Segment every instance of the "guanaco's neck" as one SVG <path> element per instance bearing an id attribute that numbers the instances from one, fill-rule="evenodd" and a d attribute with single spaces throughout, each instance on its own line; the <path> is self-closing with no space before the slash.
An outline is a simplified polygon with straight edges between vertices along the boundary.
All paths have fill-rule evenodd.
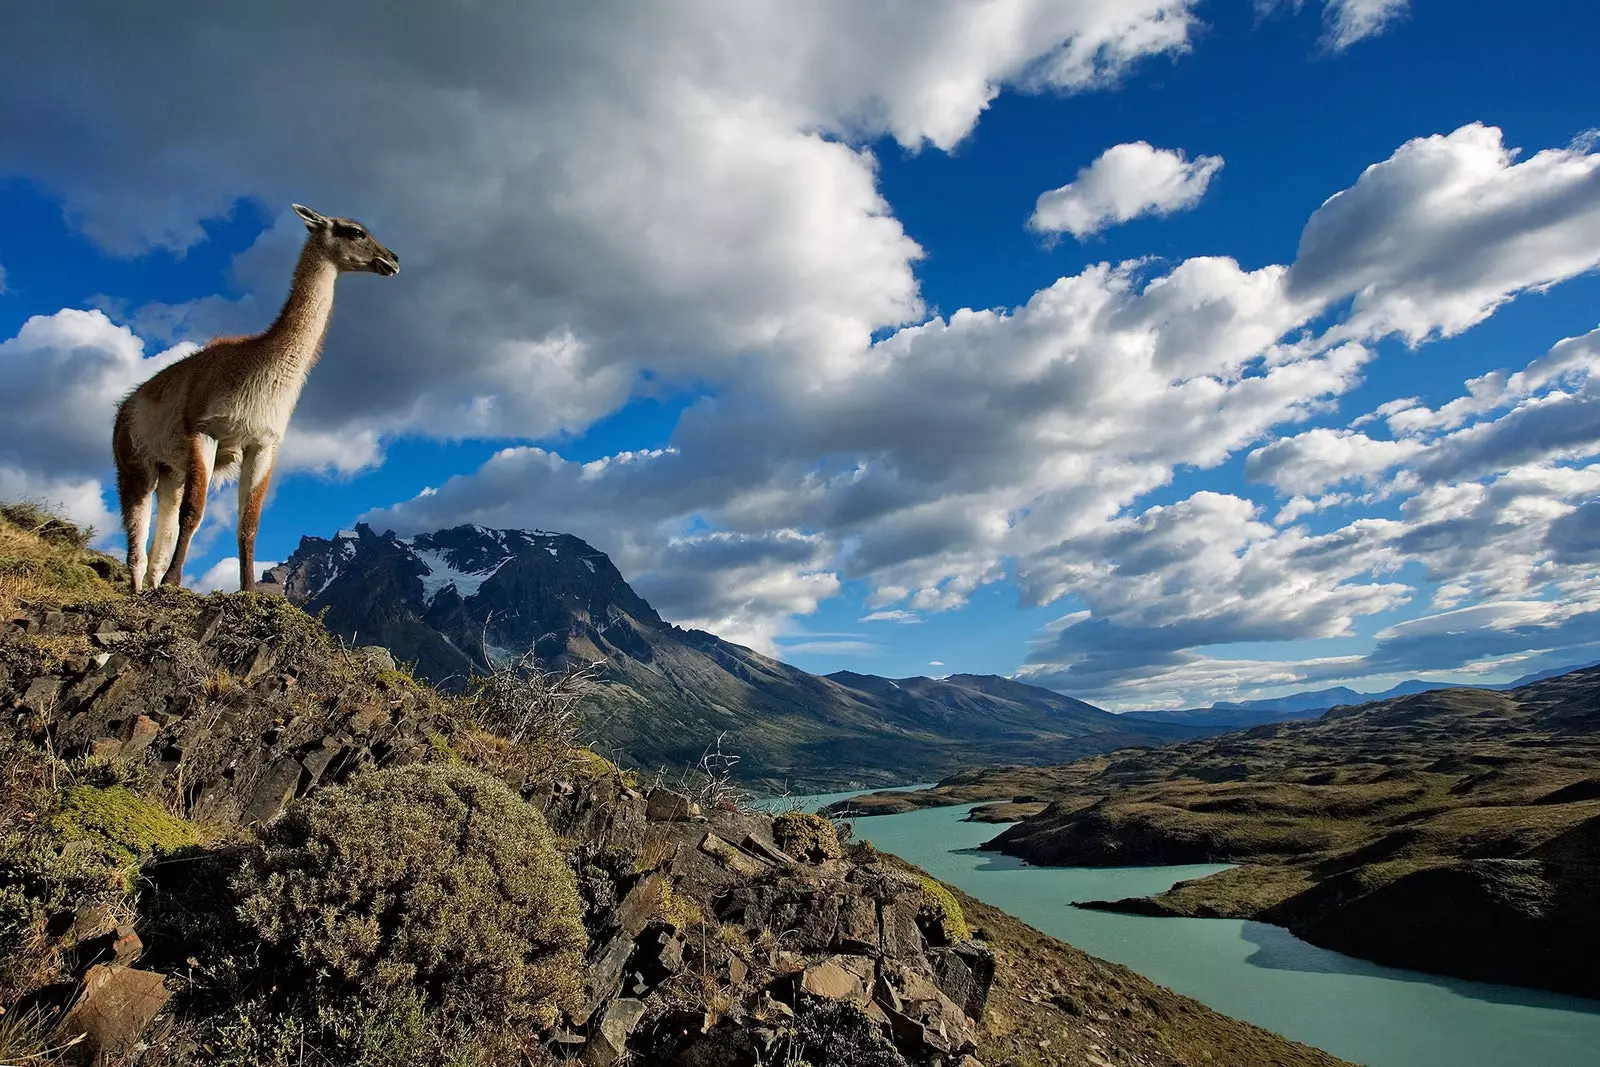
<path id="1" fill-rule="evenodd" d="M 331 314 L 338 271 L 315 246 L 315 237 L 303 246 L 288 298 L 276 320 L 263 336 L 269 352 L 293 365 L 294 369 L 302 373 L 308 372 L 320 356 L 322 343 Z"/>

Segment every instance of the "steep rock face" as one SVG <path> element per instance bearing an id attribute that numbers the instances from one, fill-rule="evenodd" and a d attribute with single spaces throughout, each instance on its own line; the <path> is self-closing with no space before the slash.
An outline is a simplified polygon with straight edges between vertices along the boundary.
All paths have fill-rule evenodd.
<path id="1" fill-rule="evenodd" d="M 471 674 L 533 648 L 545 664 L 599 661 L 605 666 L 590 706 L 595 739 L 602 749 L 631 765 L 678 769 L 695 763 L 719 740 L 739 759 L 734 772 L 746 781 L 804 791 L 932 777 L 979 762 L 1035 763 L 1198 736 L 1189 728 L 1128 720 L 1051 691 L 991 676 L 891 679 L 844 672 L 820 678 L 710 634 L 671 626 L 631 588 L 606 555 L 571 535 L 465 526 L 404 539 L 360 525 L 331 539 L 309 538 L 267 578 L 348 642 L 384 644 L 424 678 L 448 690 L 461 688 Z"/>

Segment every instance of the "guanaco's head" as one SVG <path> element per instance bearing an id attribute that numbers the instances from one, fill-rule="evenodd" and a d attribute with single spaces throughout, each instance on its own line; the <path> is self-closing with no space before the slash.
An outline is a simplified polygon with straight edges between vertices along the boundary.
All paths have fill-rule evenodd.
<path id="1" fill-rule="evenodd" d="M 395 275 L 399 272 L 398 256 L 374 239 L 365 227 L 351 219 L 326 217 L 300 204 L 293 204 L 293 209 L 304 221 L 311 236 L 328 260 L 341 271 L 369 271 L 385 276 Z"/>

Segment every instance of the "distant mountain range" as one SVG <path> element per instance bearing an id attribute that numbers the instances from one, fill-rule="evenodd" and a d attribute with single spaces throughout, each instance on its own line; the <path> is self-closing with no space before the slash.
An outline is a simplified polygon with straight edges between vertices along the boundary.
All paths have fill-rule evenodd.
<path id="1" fill-rule="evenodd" d="M 605 665 L 588 707 L 596 747 L 630 766 L 678 772 L 723 738 L 723 750 L 740 756 L 735 772 L 749 783 L 804 792 L 889 785 L 938 777 L 980 763 L 1045 764 L 1127 747 L 1158 745 L 1214 732 L 1181 723 L 1130 719 L 1046 689 L 995 676 L 891 679 L 851 672 L 815 676 L 709 633 L 670 625 L 632 589 L 605 554 L 572 535 L 465 525 L 405 539 L 360 525 L 331 539 L 308 537 L 266 579 L 352 644 L 384 645 L 422 678 L 448 689 L 463 687 L 470 676 L 532 647 L 547 665 L 581 659 Z"/>
<path id="2" fill-rule="evenodd" d="M 1218 702 L 1206 708 L 1180 710 L 1126 712 L 1123 717 L 1155 724 L 1184 725 L 1209 731 L 1236 730 L 1273 722 L 1315 719 L 1333 707 L 1354 705 L 1445 689 L 1474 689 L 1506 691 L 1569 673 L 1585 665 L 1566 666 L 1526 675 L 1508 683 L 1473 686 L 1416 679 L 1407 680 L 1381 692 L 1363 693 L 1343 686 L 1291 694 L 1279 697 L 1237 702 Z"/>

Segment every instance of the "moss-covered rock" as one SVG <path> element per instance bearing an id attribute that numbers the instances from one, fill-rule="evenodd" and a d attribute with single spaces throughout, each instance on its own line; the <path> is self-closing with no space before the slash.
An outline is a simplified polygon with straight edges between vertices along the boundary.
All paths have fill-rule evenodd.
<path id="1" fill-rule="evenodd" d="M 918 916 L 926 926 L 937 932 L 946 944 L 955 944 L 969 939 L 971 935 L 961 906 L 949 889 L 929 875 L 919 875 L 919 883 L 926 899 Z"/>
<path id="2" fill-rule="evenodd" d="M 65 791 L 60 809 L 51 819 L 52 828 L 63 842 L 87 842 L 104 849 L 109 855 L 126 863 L 132 863 L 143 857 L 197 844 L 201 840 L 193 825 L 168 813 L 153 803 L 138 796 L 122 785 L 103 786 L 79 785 Z"/>
<path id="3" fill-rule="evenodd" d="M 782 814 L 773 821 L 773 835 L 775 843 L 788 854 L 797 858 L 818 862 L 842 857 L 842 851 L 837 832 L 830 820 L 818 815 L 797 811 Z"/>

